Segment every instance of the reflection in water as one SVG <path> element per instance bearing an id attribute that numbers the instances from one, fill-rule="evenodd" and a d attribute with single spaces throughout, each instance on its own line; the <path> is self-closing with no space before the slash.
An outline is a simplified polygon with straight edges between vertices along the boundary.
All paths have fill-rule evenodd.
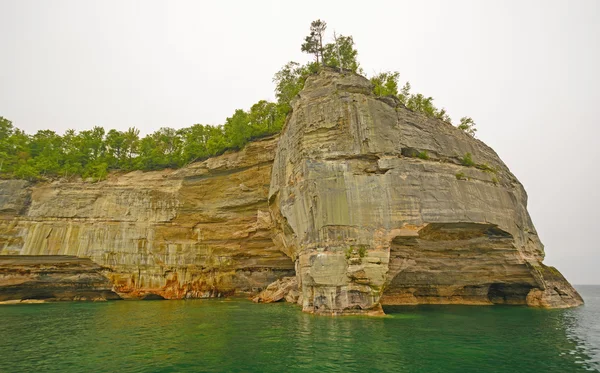
<path id="1" fill-rule="evenodd" d="M 592 369 L 600 370 L 600 286 L 581 285 L 576 288 L 583 295 L 586 304 L 582 307 L 566 310 L 562 313 L 564 326 L 568 338 L 576 344 L 576 349 L 568 353 L 578 358 L 578 362 Z"/>
<path id="2" fill-rule="evenodd" d="M 52 372 L 315 372 L 573 372 L 599 369 L 600 333 L 597 322 L 600 318 L 600 287 L 580 290 L 587 302 L 585 307 L 568 310 L 543 310 L 513 307 L 422 306 L 389 308 L 390 315 L 382 318 L 354 317 L 321 317 L 301 313 L 298 307 L 288 304 L 256 305 L 245 300 L 173 301 L 44 304 L 0 307 L 0 371 L 15 372 L 45 371 Z"/>

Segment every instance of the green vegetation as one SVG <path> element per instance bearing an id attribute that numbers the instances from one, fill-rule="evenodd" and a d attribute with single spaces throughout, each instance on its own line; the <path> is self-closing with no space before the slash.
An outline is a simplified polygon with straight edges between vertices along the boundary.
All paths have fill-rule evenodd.
<path id="1" fill-rule="evenodd" d="M 327 23 L 319 19 L 311 23 L 309 35 L 305 37 L 305 41 L 301 46 L 301 51 L 310 54 L 314 55 L 316 66 L 320 63 L 325 66 L 356 72 L 360 70 L 357 58 L 358 51 L 354 48 L 354 41 L 352 36 L 337 35 L 334 31 L 333 39 L 333 43 L 328 43 L 323 46 L 323 41 L 327 27 Z"/>
<path id="2" fill-rule="evenodd" d="M 0 117 L 0 178 L 18 178 L 32 181 L 51 178 L 79 176 L 93 181 L 104 180 L 110 171 L 155 170 L 181 167 L 189 163 L 221 154 L 230 149 L 240 149 L 250 141 L 280 132 L 291 109 L 291 102 L 303 88 L 307 78 L 325 66 L 345 72 L 363 73 L 358 60 L 353 37 L 333 34 L 333 42 L 324 43 L 327 25 L 324 21 L 318 20 L 311 23 L 310 32 L 301 46 L 301 50 L 314 56 L 315 61 L 303 65 L 292 60 L 274 75 L 275 91 L 277 102 L 259 101 L 248 110 L 237 109 L 222 125 L 214 126 L 198 124 L 183 129 L 163 128 L 142 138 L 138 129 L 130 127 L 127 131 L 109 130 L 99 127 L 77 132 L 71 129 L 61 135 L 49 130 L 42 130 L 30 136 L 17 128 L 7 119 Z M 371 78 L 374 94 L 378 96 L 394 96 L 411 110 L 450 122 L 449 118 L 444 109 L 437 109 L 433 104 L 433 98 L 411 93 L 410 83 L 406 82 L 400 90 L 398 83 L 400 74 L 396 72 L 383 72 Z M 475 129 L 473 120 L 464 116 L 459 127 L 474 137 Z M 429 159 L 427 152 L 420 152 L 418 158 Z"/>
<path id="3" fill-rule="evenodd" d="M 291 100 L 303 89 L 306 79 L 312 74 L 316 74 L 319 70 L 320 66 L 316 63 L 310 63 L 305 65 L 301 65 L 295 61 L 291 61 L 282 67 L 282 69 L 275 74 L 273 81 L 275 84 L 275 92 L 278 103 L 282 108 L 283 111 L 286 115 L 291 109 Z"/>
<path id="4" fill-rule="evenodd" d="M 362 258 L 366 256 L 367 254 L 367 248 L 364 246 L 360 246 L 358 249 L 358 253 L 360 258 Z"/>
<path id="5" fill-rule="evenodd" d="M 323 44 L 327 25 L 324 21 L 318 20 L 311 23 L 310 34 L 305 38 L 305 42 L 301 46 L 301 51 L 309 54 L 314 55 L 315 61 L 303 65 L 294 61 L 290 61 L 279 70 L 274 76 L 273 81 L 275 84 L 275 92 L 277 99 L 283 113 L 287 114 L 291 109 L 291 101 L 303 88 L 306 80 L 310 75 L 317 74 L 323 66 L 339 69 L 342 71 L 357 72 L 362 72 L 359 64 L 357 58 L 358 53 L 354 46 L 354 41 L 352 36 L 334 35 L 334 39 L 332 43 Z"/>
<path id="6" fill-rule="evenodd" d="M 467 180 L 467 178 L 465 174 L 461 172 L 459 172 L 455 174 L 456 179 L 459 180 Z"/>
<path id="7" fill-rule="evenodd" d="M 367 256 L 367 247 L 363 245 L 358 245 L 360 246 L 352 246 L 348 247 L 345 251 L 345 255 L 346 259 L 349 259 L 358 255 L 359 258 L 363 258 Z"/>
<path id="8" fill-rule="evenodd" d="M 224 153 L 227 149 L 239 149 L 251 140 L 277 133 L 281 130 L 286 116 L 286 105 L 259 100 L 249 111 L 238 110 L 220 126 L 213 126 L 197 124 L 190 127 L 177 130 L 170 128 L 163 128 L 142 138 L 138 129 L 132 128 L 123 132 L 112 129 L 106 133 L 101 127 L 79 132 L 68 130 L 62 136 L 50 130 L 39 131 L 34 135 L 28 135 L 13 126 L 9 120 L 0 116 L 0 177 L 25 179 L 32 181 L 49 178 L 78 176 L 95 181 L 104 180 L 110 170 L 154 170 L 180 167 L 188 163 Z"/>
<path id="9" fill-rule="evenodd" d="M 398 80 L 400 75 L 399 72 L 384 72 L 376 75 L 370 79 L 370 80 L 373 85 L 373 93 L 377 96 L 381 97 L 390 96 L 399 96 L 398 89 Z M 406 102 L 405 95 L 400 101 L 404 103 Z M 408 90 L 410 90 L 410 85 L 408 82 Z"/>
<path id="10" fill-rule="evenodd" d="M 358 53 L 354 46 L 354 41 L 352 36 L 336 35 L 334 32 L 334 42 L 326 44 L 323 51 L 323 57 L 324 65 L 342 70 L 343 71 L 349 71 L 363 73 L 357 60 Z"/>
<path id="11" fill-rule="evenodd" d="M 439 109 L 433 105 L 433 98 L 424 96 L 423 94 L 417 93 L 415 94 L 411 93 L 411 85 L 407 81 L 398 92 L 400 73 L 391 71 L 379 73 L 369 79 L 373 85 L 373 93 L 377 96 L 383 97 L 388 96 L 395 96 L 404 105 L 409 109 L 413 111 L 422 113 L 430 117 L 439 119 L 451 124 L 453 122 L 444 108 Z M 460 123 L 457 127 L 473 137 L 475 137 L 476 125 L 472 118 L 468 117 L 461 117 Z"/>
<path id="12" fill-rule="evenodd" d="M 397 97 L 399 101 L 409 109 L 416 112 L 420 112 L 430 117 L 440 119 L 451 124 L 451 119 L 443 108 L 439 109 L 434 106 L 432 97 L 426 97 L 421 93 L 413 94 L 410 92 L 411 86 L 409 82 L 405 83 L 400 91 L 398 91 L 400 74 L 397 72 L 382 72 L 372 77 L 370 80 L 373 85 L 373 93 L 377 96 L 393 96 Z"/>
<path id="13" fill-rule="evenodd" d="M 430 158 L 427 151 L 422 151 L 424 152 L 419 152 L 417 156 L 418 156 L 418 158 L 425 160 L 429 160 Z"/>
<path id="14" fill-rule="evenodd" d="M 319 64 L 320 59 L 324 66 L 325 62 L 323 55 L 324 50 L 323 43 L 324 33 L 327 27 L 327 23 L 319 19 L 312 22 L 310 28 L 310 34 L 305 38 L 305 42 L 301 46 L 301 51 L 310 54 L 314 54 L 316 63 Z"/>
<path id="15" fill-rule="evenodd" d="M 460 120 L 460 124 L 456 127 L 462 130 L 471 136 L 474 137 L 477 130 L 475 127 L 476 125 L 472 118 L 468 117 L 462 117 Z"/>
<path id="16" fill-rule="evenodd" d="M 476 164 L 475 167 L 485 172 L 492 173 L 497 173 L 497 170 L 491 167 L 485 163 L 481 163 L 483 164 Z"/>
<path id="17" fill-rule="evenodd" d="M 471 167 L 475 165 L 475 163 L 472 159 L 472 157 L 471 153 L 466 153 L 462 159 L 461 160 L 461 164 L 464 166 Z"/>

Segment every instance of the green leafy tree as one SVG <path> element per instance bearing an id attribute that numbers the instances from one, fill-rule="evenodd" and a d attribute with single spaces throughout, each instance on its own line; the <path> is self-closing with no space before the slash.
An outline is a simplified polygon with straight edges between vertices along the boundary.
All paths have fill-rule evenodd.
<path id="1" fill-rule="evenodd" d="M 439 109 L 434 106 L 432 97 L 426 97 L 422 94 L 411 94 L 411 86 L 409 82 L 405 83 L 402 88 L 398 92 L 399 82 L 399 72 L 381 72 L 370 79 L 373 86 L 373 93 L 377 96 L 387 96 L 391 95 L 396 96 L 401 103 L 411 110 L 423 113 L 428 116 L 440 119 L 450 123 L 452 122 L 445 109 Z"/>
<path id="2" fill-rule="evenodd" d="M 41 130 L 31 137 L 29 144 L 30 148 L 30 154 L 33 159 L 33 165 L 40 176 L 59 176 L 61 165 L 64 161 L 63 146 L 64 146 L 62 137 L 50 130 Z"/>
<path id="3" fill-rule="evenodd" d="M 123 135 L 124 139 L 123 144 L 122 157 L 120 163 L 121 169 L 126 170 L 133 170 L 135 166 L 135 158 L 138 156 L 140 143 L 139 135 L 140 133 L 139 129 L 134 127 L 130 127 Z"/>
<path id="4" fill-rule="evenodd" d="M 14 161 L 14 157 L 13 150 L 11 145 L 10 138 L 13 135 L 14 129 L 12 122 L 5 118 L 0 116 L 0 174 L 2 173 L 3 169 L 6 170 L 9 163 L 11 163 Z"/>
<path id="5" fill-rule="evenodd" d="M 460 125 L 459 123 L 458 128 L 462 130 L 471 136 L 474 137 L 477 130 L 475 127 L 476 125 L 472 118 L 468 117 L 462 117 L 460 120 Z"/>
<path id="6" fill-rule="evenodd" d="M 139 149 L 139 155 L 136 159 L 136 168 L 143 170 L 156 170 L 160 169 L 164 167 L 164 156 L 159 148 L 155 138 L 151 134 L 141 139 Z"/>
<path id="7" fill-rule="evenodd" d="M 312 22 L 310 28 L 310 34 L 305 37 L 305 42 L 301 46 L 301 51 L 310 54 L 314 54 L 316 63 L 319 64 L 320 60 L 324 62 L 322 57 L 323 55 L 323 40 L 325 31 L 327 27 L 327 23 L 319 19 Z"/>
<path id="8" fill-rule="evenodd" d="M 406 105 L 411 94 L 410 95 L 411 86 L 409 82 L 407 81 L 401 89 L 398 95 L 398 98 L 402 104 Z"/>
<path id="9" fill-rule="evenodd" d="M 248 114 L 243 110 L 239 109 L 235 111 L 234 115 L 226 119 L 224 126 L 225 136 L 228 142 L 229 147 L 236 149 L 241 149 L 248 141 L 252 136 L 252 129 L 250 125 L 250 119 Z"/>
<path id="10" fill-rule="evenodd" d="M 177 131 L 171 128 L 162 128 L 152 134 L 145 137 L 141 140 L 139 148 L 139 155 L 136 160 L 138 168 L 142 170 L 156 170 L 166 168 L 174 168 L 178 167 L 183 163 L 181 157 L 182 145 L 182 141 Z"/>
<path id="11" fill-rule="evenodd" d="M 222 125 L 217 126 L 207 126 L 208 133 L 207 148 L 209 156 L 214 156 L 222 154 L 227 149 L 229 145 L 229 141 L 227 141 L 224 134 L 224 130 Z"/>
<path id="12" fill-rule="evenodd" d="M 153 134 L 160 147 L 161 152 L 164 154 L 164 164 L 168 167 L 179 167 L 181 163 L 182 140 L 177 131 L 172 128 L 162 128 Z"/>
<path id="13" fill-rule="evenodd" d="M 31 181 L 35 181 L 39 179 L 39 174 L 34 165 L 33 164 L 33 160 L 30 160 L 30 162 L 25 162 L 20 164 L 14 172 L 14 176 L 20 179 Z"/>
<path id="14" fill-rule="evenodd" d="M 270 135 L 280 131 L 285 121 L 285 113 L 282 111 L 280 106 L 274 103 L 262 100 L 252 106 L 250 110 L 248 119 L 252 130 L 252 138 L 258 138 L 266 135 Z"/>
<path id="15" fill-rule="evenodd" d="M 7 163 L 9 157 L 7 153 L 3 151 L 0 151 L 0 174 L 2 174 L 2 170 L 3 170 L 4 163 Z"/>
<path id="16" fill-rule="evenodd" d="M 74 129 L 68 129 L 62 137 L 63 143 L 63 164 L 59 175 L 63 177 L 68 177 L 76 175 L 81 175 L 83 171 L 83 167 L 86 161 L 84 153 L 82 150 L 81 142 L 79 136 Z"/>
<path id="17" fill-rule="evenodd" d="M 299 63 L 291 61 L 282 67 L 282 69 L 275 74 L 273 81 L 275 84 L 275 92 L 278 102 L 282 107 L 283 112 L 286 114 L 291 110 L 291 102 L 303 88 L 307 78 L 318 71 L 318 64 L 312 63 L 305 65 L 300 65 Z"/>
<path id="18" fill-rule="evenodd" d="M 418 93 L 420 94 L 415 94 L 410 96 L 407 102 L 406 106 L 411 110 L 425 113 L 431 115 L 433 114 L 433 107 L 432 103 L 433 99 L 432 97 L 426 97 L 422 94 Z"/>
<path id="19" fill-rule="evenodd" d="M 439 109 L 433 105 L 433 97 L 426 97 L 421 94 L 413 94 L 408 96 L 406 103 L 407 108 L 411 109 L 411 110 L 423 113 L 428 116 L 439 119 L 451 123 L 451 120 L 447 113 L 445 109 Z"/>
<path id="20" fill-rule="evenodd" d="M 14 129 L 13 125 L 11 121 L 1 116 L 0 117 L 0 141 L 6 141 L 12 134 Z"/>
<path id="21" fill-rule="evenodd" d="M 91 179 L 91 181 L 96 182 L 104 180 L 108 175 L 108 164 L 104 162 L 99 161 L 95 161 L 91 163 L 88 163 L 83 171 L 83 175 L 82 175 L 84 179 Z"/>
<path id="22" fill-rule="evenodd" d="M 118 169 L 120 166 L 121 160 L 124 156 L 124 144 L 125 140 L 124 133 L 116 130 L 112 129 L 106 134 L 105 145 L 106 150 L 105 157 L 106 161 L 110 169 Z"/>
<path id="23" fill-rule="evenodd" d="M 229 149 L 240 149 L 254 139 L 280 132 L 285 123 L 294 99 L 302 90 L 308 77 L 321 69 L 321 64 L 342 70 L 362 73 L 359 63 L 353 37 L 333 34 L 333 42 L 323 44 L 327 26 L 324 21 L 317 20 L 311 23 L 310 32 L 301 47 L 302 51 L 313 55 L 316 61 L 303 65 L 293 62 L 286 64 L 273 78 L 277 102 L 259 101 L 247 110 L 238 109 L 222 125 L 214 126 L 196 124 L 188 128 L 179 129 L 163 128 L 141 139 L 139 130 L 131 127 L 126 131 L 111 130 L 107 132 L 99 126 L 79 132 L 68 130 L 61 136 L 49 130 L 41 131 L 31 136 L 16 128 L 7 118 L 0 117 L 0 176 L 5 177 L 17 177 L 29 180 L 78 176 L 95 181 L 104 180 L 108 175 L 109 170 L 155 170 L 170 167 L 178 167 L 191 162 L 222 154 Z M 406 82 L 399 90 L 399 72 L 383 72 L 372 77 L 373 93 L 378 96 L 396 96 L 408 109 L 450 122 L 445 109 L 436 108 L 431 97 L 418 93 L 411 93 L 410 83 Z M 476 130 L 472 118 L 464 117 L 458 127 L 473 136 Z M 429 155 L 422 153 L 420 157 L 426 159 Z"/>
<path id="24" fill-rule="evenodd" d="M 400 76 L 399 72 L 381 72 L 370 79 L 373 86 L 373 93 L 377 96 L 390 96 L 388 95 L 398 96 L 398 81 Z"/>
<path id="25" fill-rule="evenodd" d="M 334 42 L 326 44 L 323 50 L 322 56 L 324 65 L 340 69 L 349 70 L 353 72 L 357 72 L 361 71 L 359 63 L 357 60 L 358 51 L 354 48 L 354 41 L 352 36 L 346 36 L 340 35 L 338 36 L 334 34 Z"/>
<path id="26" fill-rule="evenodd" d="M 210 155 L 208 151 L 207 144 L 209 137 L 209 133 L 208 126 L 204 126 L 200 124 L 196 124 L 188 128 L 185 128 L 179 131 L 179 134 L 183 140 L 183 145 L 182 156 L 185 163 L 187 163 L 206 158 Z"/>

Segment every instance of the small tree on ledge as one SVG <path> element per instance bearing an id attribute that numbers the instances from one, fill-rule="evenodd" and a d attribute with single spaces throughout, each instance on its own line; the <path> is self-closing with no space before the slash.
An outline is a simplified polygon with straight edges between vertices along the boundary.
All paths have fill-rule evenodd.
<path id="1" fill-rule="evenodd" d="M 477 130 L 475 127 L 476 125 L 472 118 L 468 117 L 463 117 L 460 119 L 460 123 L 457 128 L 461 129 L 469 135 L 475 138 L 475 134 Z"/>
<path id="2" fill-rule="evenodd" d="M 326 22 L 322 21 L 319 19 L 312 22 L 310 29 L 310 34 L 305 37 L 305 41 L 301 47 L 301 51 L 310 54 L 314 54 L 317 64 L 321 60 L 324 65 L 323 54 L 323 37 L 327 26 Z"/>

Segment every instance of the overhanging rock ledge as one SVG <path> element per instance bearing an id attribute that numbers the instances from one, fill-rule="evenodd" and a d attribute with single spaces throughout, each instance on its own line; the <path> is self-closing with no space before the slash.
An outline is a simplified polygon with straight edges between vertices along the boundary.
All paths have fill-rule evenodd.
<path id="1" fill-rule="evenodd" d="M 300 293 L 299 300 L 304 311 L 321 314 L 382 314 L 382 305 L 421 304 L 516 304 L 554 308 L 582 305 L 581 297 L 556 269 L 542 265 L 544 251 L 526 208 L 527 198 L 524 188 L 492 149 L 448 123 L 413 112 L 391 98 L 377 98 L 371 92 L 371 82 L 359 75 L 326 69 L 317 75 L 309 77 L 303 90 L 293 103 L 293 111 L 284 128 L 277 146 L 271 178 L 269 206 L 275 226 L 274 240 L 280 249 L 294 260 Z M 474 165 L 466 166 L 461 162 L 467 153 L 471 154 Z"/>

